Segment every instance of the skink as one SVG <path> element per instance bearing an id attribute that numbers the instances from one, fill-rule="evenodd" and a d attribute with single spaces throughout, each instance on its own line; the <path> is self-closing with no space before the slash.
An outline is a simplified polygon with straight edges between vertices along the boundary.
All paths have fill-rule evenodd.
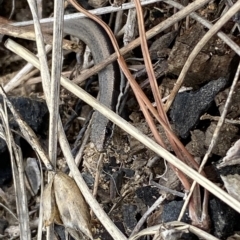
<path id="1" fill-rule="evenodd" d="M 65 21 L 64 26 L 64 30 L 65 34 L 69 34 L 78 38 L 86 44 L 87 44 L 91 51 L 95 64 L 99 63 L 113 53 L 113 47 L 111 42 L 109 38 L 106 34 L 102 27 L 97 24 L 92 20 L 87 18 L 82 19 Z M 120 71 L 116 62 L 114 62 L 102 70 L 98 73 L 99 85 L 99 101 L 111 109 L 115 111 L 115 107 L 118 100 L 120 80 Z M 101 114 L 96 111 L 93 116 L 92 126 L 91 133 L 91 140 L 95 146 L 98 151 L 103 151 L 106 141 L 107 136 L 111 134 L 111 122 Z M 43 32 L 50 34 L 52 33 L 52 24 L 47 23 L 41 25 Z M 22 27 L 27 31 L 33 31 L 33 27 L 31 26 Z"/>
<path id="2" fill-rule="evenodd" d="M 109 38 L 105 33 L 105 31 L 93 21 L 86 18 L 72 21 L 68 21 L 64 23 L 64 32 L 67 34 L 72 35 L 78 38 L 86 44 L 90 48 L 95 64 L 99 63 L 113 53 L 113 48 Z M 99 101 L 106 106 L 115 111 L 119 93 L 120 75 L 120 71 L 116 62 L 114 62 L 102 70 L 98 73 L 99 85 Z M 91 140 L 95 146 L 98 151 L 103 151 L 106 143 L 106 139 L 111 133 L 111 123 L 108 119 L 98 112 L 96 111 L 93 116 L 92 124 L 91 128 Z"/>

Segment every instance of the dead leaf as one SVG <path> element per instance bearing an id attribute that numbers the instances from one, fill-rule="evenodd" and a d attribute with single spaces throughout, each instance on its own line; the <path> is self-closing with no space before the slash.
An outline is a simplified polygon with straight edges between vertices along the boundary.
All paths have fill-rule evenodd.
<path id="1" fill-rule="evenodd" d="M 27 158 L 27 162 L 25 168 L 25 172 L 32 191 L 34 195 L 36 195 L 38 191 L 41 184 L 41 177 L 40 170 L 38 166 L 36 158 Z"/>
<path id="2" fill-rule="evenodd" d="M 53 183 L 54 178 L 52 178 L 48 184 L 46 186 L 43 192 L 43 218 L 44 226 L 46 227 L 50 225 L 54 222 L 58 223 L 58 224 L 62 225 L 62 221 L 61 221 L 56 203 L 54 192 Z"/>
<path id="3" fill-rule="evenodd" d="M 217 168 L 221 168 L 227 166 L 233 165 L 240 164 L 240 138 L 228 151 L 226 155 L 223 159 L 222 162 L 217 165 Z"/>
<path id="4" fill-rule="evenodd" d="M 90 218 L 89 209 L 79 189 L 74 180 L 67 175 L 59 171 L 54 178 L 54 189 L 56 202 L 60 215 L 62 221 L 64 226 L 68 229 L 68 228 L 82 232 L 92 240 L 92 235 L 90 225 Z"/>
<path id="5" fill-rule="evenodd" d="M 221 179 L 223 180 L 225 188 L 226 188 L 228 193 L 233 197 L 239 201 L 240 201 L 240 175 L 236 174 L 231 175 L 230 173 L 229 175 L 225 176 L 221 175 Z"/>
<path id="6" fill-rule="evenodd" d="M 240 232 L 239 232 L 237 233 L 236 233 L 232 236 L 228 237 L 227 240 L 240 240 Z"/>

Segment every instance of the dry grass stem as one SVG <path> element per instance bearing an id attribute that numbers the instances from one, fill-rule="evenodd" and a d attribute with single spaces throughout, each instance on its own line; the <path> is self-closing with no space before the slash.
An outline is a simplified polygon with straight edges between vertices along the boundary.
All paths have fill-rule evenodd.
<path id="1" fill-rule="evenodd" d="M 6 105 L 4 101 L 4 111 L 2 105 L 0 105 L 0 116 L 3 124 L 3 128 L 1 129 L 5 132 L 4 134 L 5 139 L 9 152 L 11 161 L 12 173 L 16 198 L 16 205 L 18 217 L 20 232 L 20 238 L 23 239 L 30 240 L 31 238 L 31 234 L 29 222 L 29 218 L 28 205 L 26 190 L 25 186 L 24 177 L 23 159 L 22 154 L 20 147 L 15 144 L 13 136 L 9 126 L 8 115 Z"/>
<path id="2" fill-rule="evenodd" d="M 141 237 L 141 236 L 152 235 L 153 235 L 161 231 L 161 227 L 164 226 L 171 228 L 169 229 L 181 226 L 187 226 L 188 230 L 196 235 L 202 239 L 209 240 L 219 240 L 219 239 L 200 229 L 191 225 L 184 223 L 176 221 L 173 222 L 166 223 L 163 225 L 158 225 L 147 228 L 141 231 L 137 234 L 136 235 L 129 238 L 129 240 L 135 240 Z"/>
<path id="3" fill-rule="evenodd" d="M 135 7 L 136 6 L 132 3 L 123 3 L 121 7 L 110 6 L 101 8 L 99 8 L 92 10 L 88 11 L 95 15 L 101 15 L 109 13 L 113 13 L 116 12 L 130 9 Z M 75 13 L 73 14 L 65 15 L 64 17 L 64 21 L 68 20 L 72 20 L 87 17 L 83 14 L 81 13 Z M 13 26 L 23 26 L 32 25 L 33 23 L 33 21 L 23 21 L 25 22 L 12 23 Z M 145 1 L 141 1 L 141 5 L 143 6 L 151 4 L 162 1 L 163 0 L 143 0 Z M 45 18 L 40 20 L 40 23 L 50 23 L 54 22 L 54 18 Z"/>
<path id="4" fill-rule="evenodd" d="M 21 84 L 24 80 L 28 79 L 28 73 L 35 67 L 32 64 L 28 63 L 10 80 L 4 87 L 4 90 L 6 93 L 10 91 Z M 52 48 L 50 45 L 47 45 L 45 48 L 46 54 L 50 52 Z M 34 69 L 32 72 L 32 75 L 36 74 L 36 73 L 40 71 L 38 69 Z"/>
<path id="5" fill-rule="evenodd" d="M 37 10 L 35 1 L 33 0 L 28 0 L 28 3 L 32 14 L 34 25 L 35 32 L 36 36 L 36 40 L 37 48 L 39 56 L 40 67 L 40 71 L 42 79 L 42 83 L 44 90 L 44 91 L 46 98 L 47 105 L 50 106 L 50 80 L 51 80 L 50 76 L 50 72 L 48 67 L 46 54 L 45 50 L 45 46 L 43 37 L 40 24 L 38 18 Z"/>
<path id="6" fill-rule="evenodd" d="M 39 70 L 37 69 L 32 70 L 34 67 L 30 64 L 26 64 L 11 80 L 7 82 L 7 83 L 4 87 L 4 91 L 7 93 L 13 89 L 17 87 L 25 81 L 39 72 Z"/>
<path id="7" fill-rule="evenodd" d="M 51 75 L 50 94 L 50 99 L 49 114 L 50 112 L 49 121 L 49 157 L 54 167 L 56 168 L 57 151 L 58 133 L 57 125 L 59 114 L 59 100 L 60 84 L 60 80 L 62 68 L 62 50 L 63 28 L 64 0 L 54 0 L 54 12 L 55 20 L 53 26 L 53 40 L 52 63 Z"/>

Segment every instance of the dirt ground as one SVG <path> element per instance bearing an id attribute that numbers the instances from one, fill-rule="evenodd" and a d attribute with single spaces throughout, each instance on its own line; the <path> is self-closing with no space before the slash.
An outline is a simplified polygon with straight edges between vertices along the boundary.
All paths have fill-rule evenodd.
<path id="1" fill-rule="evenodd" d="M 193 180 L 188 177 L 181 177 L 182 173 L 164 159 L 117 126 L 114 127 L 113 136 L 110 137 L 104 153 L 99 153 L 91 142 L 87 141 L 82 148 L 85 131 L 87 133 L 88 117 L 92 109 L 66 90 L 61 88 L 60 97 L 60 113 L 68 140 L 75 158 L 81 150 L 79 169 L 85 181 L 102 208 L 126 237 L 130 236 L 139 222 L 159 198 L 164 196 L 164 202 L 152 209 L 138 231 L 152 226 L 177 220 Z M 159 134 L 162 138 L 165 149 L 179 158 L 184 155 L 182 160 L 189 166 L 196 170 L 202 162 L 219 125 L 220 118 L 226 109 L 225 105 L 230 94 L 232 99 L 228 108 L 224 122 L 218 131 L 219 135 L 214 147 L 209 154 L 203 168 L 203 176 L 235 198 L 240 202 L 239 176 L 240 172 L 239 163 L 240 109 L 240 84 L 238 80 L 232 93 L 231 89 L 238 68 L 239 60 L 238 52 L 229 46 L 230 40 L 238 46 L 240 42 L 239 12 L 224 24 L 221 30 L 230 39 L 225 41 L 215 35 L 208 41 L 196 56 L 186 74 L 180 90 L 167 113 L 169 125 L 179 141 L 179 145 L 173 142 L 164 128 L 156 119 L 152 120 Z M 194 18 L 187 17 L 148 40 L 149 53 L 156 77 L 159 93 L 165 104 L 172 92 L 186 62 L 196 46 L 207 33 L 209 29 Z M 189 206 L 183 215 L 181 221 L 197 227 L 219 239 L 240 239 L 239 213 L 210 193 L 209 195 L 198 185 Z M 133 91 L 129 88 L 123 98 L 121 116 L 144 134 L 154 140 L 154 135 L 146 120 Z M 144 62 L 141 48 L 137 47 L 124 56 L 129 69 L 152 104 L 156 106 Z M 4 86 L 27 64 L 20 57 L 4 47 L 4 43 L 9 36 L 1 34 L 0 57 L 0 83 Z M 44 101 L 45 97 L 42 89 L 39 71 L 35 71 L 24 78 L 19 85 L 6 94 L 10 96 L 21 97 Z M 164 1 L 148 5 L 143 8 L 146 31 L 172 16 L 176 10 Z M 209 2 L 195 13 L 213 24 L 220 19 L 229 7 L 226 0 Z M 8 211 L 0 206 L 0 235 L 5 239 L 19 238 L 19 231 L 16 221 Z M 142 239 L 205 239 L 201 234 L 188 230 L 179 232 L 174 228 L 163 225 L 159 233 Z M 36 183 L 36 191 L 27 191 L 32 236 L 32 240 L 36 238 L 40 198 L 39 183 Z M 0 202 L 9 207 L 16 215 L 15 194 L 11 174 L 7 177 L 3 174 L 4 180 L 0 181 Z M 80 73 L 73 72 L 76 65 L 76 53 L 64 51 L 62 74 L 73 79 Z M 127 22 L 128 11 L 123 11 L 120 28 L 115 34 L 121 48 L 126 40 L 130 42 L 139 36 L 137 26 L 133 27 L 132 36 L 128 33 L 123 36 L 122 26 Z M 25 21 L 32 18 L 27 1 L 17 1 L 11 21 Z M 95 239 L 113 239 L 93 213 L 91 219 L 91 230 Z M 12 9 L 11 1 L 2 0 L 0 4 L 0 23 L 7 21 Z M 34 41 L 10 37 L 20 44 L 36 54 L 36 45 Z M 64 172 L 70 172 L 59 146 L 58 152 L 57 169 Z M 46 151 L 48 143 L 48 128 L 46 127 L 37 133 L 40 142 Z M 116 28 L 116 13 L 104 15 L 103 20 L 110 24 L 111 29 Z M 53 10 L 53 1 L 48 1 L 43 8 L 43 17 L 50 16 Z M 64 229 L 59 225 L 55 226 L 55 239 L 66 239 Z M 37 156 L 29 146 L 22 148 L 24 159 Z M 34 165 L 34 170 L 29 170 L 33 182 L 39 182 L 38 163 Z M 89 92 L 96 97 L 98 88 L 94 80 Z M 96 1 L 87 3 L 99 7 L 107 5 Z M 187 151 L 181 150 L 182 155 L 175 152 L 180 145 Z M 1 157 L 6 155 L 6 145 L 4 150 L 0 151 Z M 44 168 L 44 182 L 47 182 L 47 172 Z M 44 117 L 45 125 L 49 124 L 48 119 Z M 189 158 L 194 159 L 194 163 L 188 162 Z M 195 1 L 185 1 L 187 5 Z M 184 1 L 174 1 L 183 4 Z M 175 230 L 170 234 L 170 228 Z M 51 60 L 51 53 L 47 57 Z M 79 239 L 85 239 L 82 235 Z M 93 79 L 97 79 L 96 74 Z"/>

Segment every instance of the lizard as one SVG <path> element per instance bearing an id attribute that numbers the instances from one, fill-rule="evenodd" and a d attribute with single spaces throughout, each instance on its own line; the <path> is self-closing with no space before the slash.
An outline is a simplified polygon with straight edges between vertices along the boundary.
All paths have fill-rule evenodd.
<path id="1" fill-rule="evenodd" d="M 82 19 L 68 20 L 64 22 L 64 33 L 78 38 L 87 45 L 90 49 L 92 53 L 93 59 L 95 64 L 98 64 L 109 57 L 113 52 L 113 47 L 111 42 L 108 36 L 101 26 L 94 21 L 88 18 L 80 18 Z M 117 63 L 113 62 L 103 69 L 98 72 L 99 88 L 99 100 L 100 102 L 114 111 L 116 110 L 116 106 L 118 102 L 118 98 L 120 90 L 120 78 L 121 80 L 120 70 Z M 108 136 L 111 136 L 112 128 L 112 123 L 108 119 L 98 112 L 95 112 L 93 116 L 90 138 L 94 144 L 97 150 L 101 152 L 104 150 L 107 140 Z M 46 36 L 49 40 L 53 27 L 52 23 L 45 23 L 40 25 L 46 41 Z M 33 33 L 33 26 L 25 26 L 17 29 L 22 33 L 27 32 Z M 12 26 L 8 23 L 3 26 L 7 29 L 15 29 L 16 27 Z M 74 51 L 79 50 L 81 51 L 81 48 L 78 48 L 76 44 L 75 44 L 72 50 Z"/>
<path id="2" fill-rule="evenodd" d="M 111 42 L 106 34 L 99 25 L 92 20 L 87 18 L 71 21 L 64 21 L 64 33 L 74 36 L 78 38 L 82 41 L 90 48 L 95 64 L 99 63 L 113 53 L 113 48 Z M 106 106 L 115 111 L 116 105 L 118 100 L 120 79 L 120 71 L 118 66 L 116 62 L 112 63 L 98 73 L 99 85 L 99 101 Z M 92 122 L 90 138 L 93 143 L 98 151 L 103 151 L 106 143 L 107 137 L 111 135 L 111 131 L 112 123 L 105 117 L 101 114 L 99 112 L 95 111 Z"/>

